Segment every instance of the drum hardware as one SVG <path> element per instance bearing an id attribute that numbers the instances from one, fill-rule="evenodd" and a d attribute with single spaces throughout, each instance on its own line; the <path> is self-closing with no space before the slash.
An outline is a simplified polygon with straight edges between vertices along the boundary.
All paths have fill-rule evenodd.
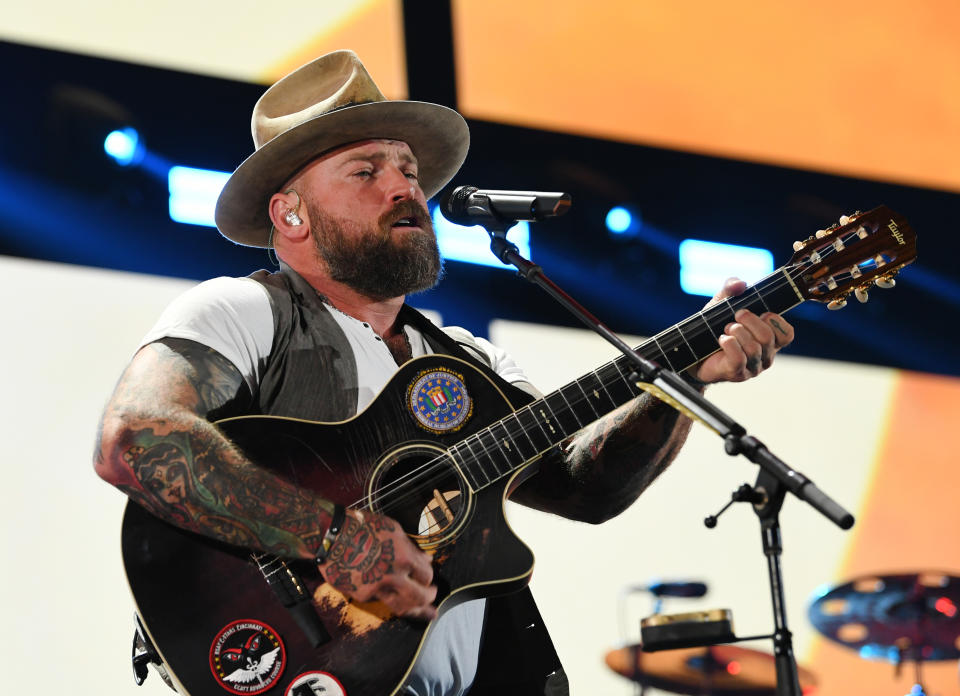
<path id="1" fill-rule="evenodd" d="M 895 676 L 899 676 L 904 663 L 913 662 L 916 681 L 908 696 L 926 696 L 922 675 L 922 666 L 924 662 L 960 659 L 960 578 L 937 570 L 922 572 L 863 576 L 819 592 L 810 605 L 808 615 L 813 626 L 827 639 L 854 650 L 864 659 L 893 663 Z"/>
<path id="2" fill-rule="evenodd" d="M 605 657 L 606 664 L 614 671 L 642 686 L 661 689 L 673 693 L 694 696 L 775 696 L 777 687 L 777 674 L 774 657 L 767 653 L 735 646 L 723 645 L 649 652 L 644 645 L 637 644 L 609 651 Z M 799 666 L 798 670 L 800 686 L 804 694 L 810 694 L 818 681 L 810 670 Z"/>

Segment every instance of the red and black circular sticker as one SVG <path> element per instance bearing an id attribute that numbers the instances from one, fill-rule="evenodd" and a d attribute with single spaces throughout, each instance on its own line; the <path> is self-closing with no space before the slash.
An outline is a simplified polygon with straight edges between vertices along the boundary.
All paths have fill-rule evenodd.
<path id="1" fill-rule="evenodd" d="M 286 661 L 285 649 L 276 631 L 264 623 L 251 619 L 245 619 L 232 622 L 218 632 L 211 645 L 209 660 L 214 677 L 220 686 L 234 694 L 253 695 L 267 691 L 276 683 L 283 671 Z"/>

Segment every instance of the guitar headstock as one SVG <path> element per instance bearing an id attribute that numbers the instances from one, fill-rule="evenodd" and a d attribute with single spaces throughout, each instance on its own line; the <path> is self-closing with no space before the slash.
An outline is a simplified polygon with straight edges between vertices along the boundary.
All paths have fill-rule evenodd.
<path id="1" fill-rule="evenodd" d="M 867 291 L 874 285 L 883 288 L 894 287 L 894 277 L 904 267 L 916 259 L 916 235 L 905 219 L 885 206 L 880 206 L 868 212 L 841 217 L 839 223 L 805 240 L 794 244 L 795 252 L 788 267 L 799 292 L 807 299 L 827 303 L 830 310 L 844 307 L 848 297 L 852 292 L 860 302 L 867 302 Z"/>

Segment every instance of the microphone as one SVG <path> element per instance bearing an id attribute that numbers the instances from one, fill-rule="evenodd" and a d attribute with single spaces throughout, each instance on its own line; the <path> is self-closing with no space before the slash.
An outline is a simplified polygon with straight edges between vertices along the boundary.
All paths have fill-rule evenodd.
<path id="1" fill-rule="evenodd" d="M 704 582 L 694 581 L 687 582 L 654 582 L 645 586 L 636 586 L 632 588 L 635 591 L 646 591 L 658 597 L 703 597 L 707 592 L 707 586 Z"/>
<path id="2" fill-rule="evenodd" d="M 568 193 L 554 192 L 492 190 L 483 190 L 470 186 L 461 186 L 452 190 L 441 202 L 441 210 L 444 217 L 455 224 L 472 225 L 487 221 L 539 221 L 566 213 L 571 205 L 571 197 Z"/>

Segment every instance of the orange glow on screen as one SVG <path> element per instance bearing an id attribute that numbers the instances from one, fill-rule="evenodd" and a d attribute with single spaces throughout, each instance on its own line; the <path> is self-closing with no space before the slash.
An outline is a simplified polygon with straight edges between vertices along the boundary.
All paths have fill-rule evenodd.
<path id="1" fill-rule="evenodd" d="M 848 2 L 813 0 L 802 3 L 757 2 L 753 0 L 683 3 L 624 0 L 577 3 L 501 0 L 453 0 L 460 108 L 469 117 L 709 154 L 960 191 L 960 5 L 952 0 Z"/>

